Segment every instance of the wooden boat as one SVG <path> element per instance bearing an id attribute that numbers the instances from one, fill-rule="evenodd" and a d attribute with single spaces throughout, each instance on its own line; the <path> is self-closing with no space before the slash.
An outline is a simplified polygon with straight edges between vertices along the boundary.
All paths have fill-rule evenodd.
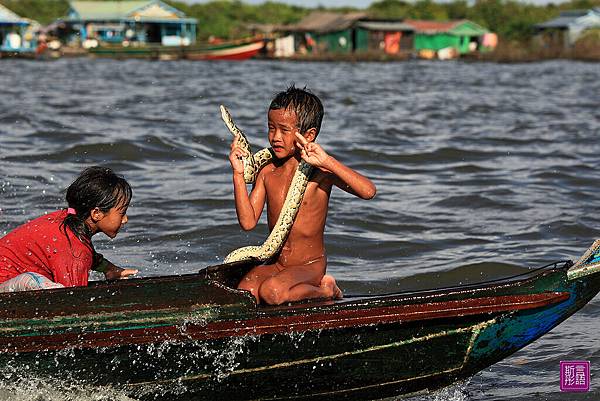
<path id="1" fill-rule="evenodd" d="M 600 239 L 576 263 L 561 261 L 521 275 L 482 284 L 332 301 L 316 301 L 277 306 L 257 306 L 249 293 L 233 289 L 241 276 L 252 265 L 241 263 L 213 266 L 191 275 L 133 279 L 109 283 L 94 283 L 87 287 L 1 294 L 0 366 L 19 367 L 18 375 L 83 381 L 98 385 L 109 384 L 141 399 L 310 399 L 363 400 L 432 390 L 469 376 L 501 360 L 543 335 L 586 304 L 600 289 Z"/>
<path id="2" fill-rule="evenodd" d="M 261 39 L 243 43 L 245 42 L 237 43 L 225 43 L 208 51 L 205 51 L 201 49 L 195 51 L 191 50 L 186 52 L 185 58 L 189 60 L 237 60 L 239 61 L 251 58 L 257 55 L 264 47 L 264 41 Z"/>
<path id="3" fill-rule="evenodd" d="M 202 44 L 190 46 L 173 46 L 151 45 L 135 46 L 107 45 L 89 49 L 90 54 L 95 57 L 107 57 L 120 59 L 135 58 L 166 60 L 184 59 L 193 60 L 245 60 L 257 55 L 264 46 L 264 39 L 256 38 L 225 42 L 212 44 Z"/>

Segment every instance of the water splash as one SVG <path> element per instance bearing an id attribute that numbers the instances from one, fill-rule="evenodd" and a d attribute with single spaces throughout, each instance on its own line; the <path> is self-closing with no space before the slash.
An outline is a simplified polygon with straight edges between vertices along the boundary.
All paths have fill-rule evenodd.
<path id="1" fill-rule="evenodd" d="M 460 382 L 444 388 L 435 392 L 431 394 L 431 398 L 426 401 L 468 401 L 470 398 L 468 392 L 468 381 Z"/>
<path id="2" fill-rule="evenodd" d="M 0 379 L 0 401 L 107 401 L 134 401 L 135 399 L 130 397 L 120 390 L 107 386 L 94 386 L 77 382 L 79 381 L 67 382 L 51 378 L 24 376 L 19 376 L 16 374 L 8 381 L 4 378 Z"/>

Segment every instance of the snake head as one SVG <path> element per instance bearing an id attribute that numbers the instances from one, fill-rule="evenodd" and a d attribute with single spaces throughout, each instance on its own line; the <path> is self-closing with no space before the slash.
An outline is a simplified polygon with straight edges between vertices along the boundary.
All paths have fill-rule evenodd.
<path id="1" fill-rule="evenodd" d="M 231 122 L 232 120 L 231 116 L 228 110 L 224 105 L 220 105 L 220 110 L 222 119 L 227 123 L 227 122 Z"/>

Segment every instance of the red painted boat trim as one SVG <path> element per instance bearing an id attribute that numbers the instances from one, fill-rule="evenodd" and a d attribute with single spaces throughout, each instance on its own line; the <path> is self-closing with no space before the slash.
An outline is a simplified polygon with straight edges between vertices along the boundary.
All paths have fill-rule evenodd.
<path id="1" fill-rule="evenodd" d="M 377 324 L 403 323 L 444 318 L 497 313 L 540 308 L 567 300 L 571 294 L 564 292 L 547 292 L 538 294 L 476 298 L 472 299 L 379 307 L 323 312 L 304 309 L 293 311 L 293 315 L 278 316 L 266 315 L 244 320 L 212 322 L 205 325 L 187 325 L 184 330 L 179 326 L 169 326 L 150 328 L 83 333 L 62 333 L 51 336 L 38 336 L 4 337 L 1 352 L 32 352 L 68 348 L 90 348 L 152 343 L 167 340 L 175 341 L 208 340 L 243 336 L 247 335 L 280 334 L 300 331 L 354 327 Z"/>
<path id="2" fill-rule="evenodd" d="M 264 46 L 264 42 L 258 42 L 226 49 L 213 50 L 204 54 L 200 53 L 196 54 L 192 53 L 187 54 L 186 58 L 190 60 L 246 60 L 256 55 Z"/>

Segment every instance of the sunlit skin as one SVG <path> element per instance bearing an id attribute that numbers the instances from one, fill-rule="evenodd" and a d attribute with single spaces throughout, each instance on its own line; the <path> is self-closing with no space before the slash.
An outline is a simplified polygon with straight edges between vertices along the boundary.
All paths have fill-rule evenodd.
<path id="1" fill-rule="evenodd" d="M 96 207 L 90 211 L 90 216 L 85 220 L 85 224 L 89 227 L 93 235 L 101 232 L 111 238 L 115 238 L 122 226 L 128 222 L 127 211 L 127 206 L 119 204 L 106 212 L 104 212 Z M 138 273 L 138 270 L 134 269 L 124 269 L 119 267 L 108 261 L 107 269 L 104 272 L 106 279 L 111 280 L 116 279 L 125 278 Z"/>
<path id="2" fill-rule="evenodd" d="M 311 164 L 314 168 L 295 222 L 274 264 L 256 266 L 241 281 L 238 288 L 250 291 L 259 303 L 278 304 L 312 298 L 341 298 L 342 294 L 333 277 L 325 274 L 327 262 L 323 238 L 330 194 L 334 185 L 363 199 L 371 199 L 376 193 L 375 185 L 367 178 L 346 166 L 324 151 L 322 147 L 314 142 L 317 131 L 313 127 L 300 135 L 295 111 L 288 109 L 279 109 L 268 112 L 269 142 L 274 151 L 276 158 L 261 170 L 249 196 L 243 177 L 243 163 L 241 159 L 245 152 L 237 146 L 237 138 L 233 141 L 229 158 L 232 166 L 236 209 L 239 223 L 244 230 L 251 230 L 256 226 L 266 202 L 269 229 L 272 230 L 280 213 L 294 174 L 301 159 Z"/>

